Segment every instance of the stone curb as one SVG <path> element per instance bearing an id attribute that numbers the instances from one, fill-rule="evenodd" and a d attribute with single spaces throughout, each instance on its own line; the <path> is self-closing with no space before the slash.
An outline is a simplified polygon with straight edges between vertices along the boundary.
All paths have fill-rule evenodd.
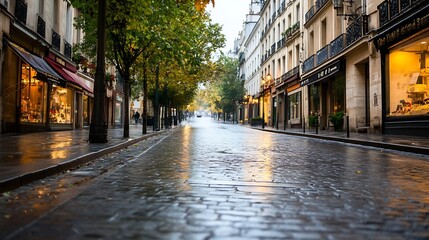
<path id="1" fill-rule="evenodd" d="M 368 140 L 362 140 L 350 138 L 344 138 L 332 136 L 328 136 L 306 133 L 291 132 L 266 129 L 252 127 L 250 128 L 257 130 L 270 132 L 275 133 L 285 134 L 297 136 L 308 137 L 320 139 L 324 140 L 328 140 L 347 143 L 365 146 L 369 146 L 378 148 L 394 150 L 412 153 L 420 154 L 429 155 L 429 148 L 425 148 L 416 146 L 412 146 L 390 143 L 380 142 Z"/>
<path id="2" fill-rule="evenodd" d="M 38 180 L 75 168 L 91 161 L 129 146 L 153 136 L 156 136 L 164 131 L 158 131 L 129 140 L 126 140 L 117 144 L 113 146 L 108 147 L 95 152 L 91 152 L 76 158 L 42 169 L 11 178 L 0 182 L 0 193 L 6 192 L 15 189 L 32 182 Z"/>

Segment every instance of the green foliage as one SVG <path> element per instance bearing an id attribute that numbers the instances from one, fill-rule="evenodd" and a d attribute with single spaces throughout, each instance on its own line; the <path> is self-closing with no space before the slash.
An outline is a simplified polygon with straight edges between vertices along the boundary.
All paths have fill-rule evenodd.
<path id="1" fill-rule="evenodd" d="M 114 64 L 126 83 L 131 84 L 132 97 L 138 97 L 141 93 L 145 81 L 149 89 L 144 89 L 144 95 L 153 95 L 155 82 L 155 66 L 160 66 L 160 73 L 159 78 L 161 103 L 169 102 L 175 106 L 183 106 L 191 102 L 199 83 L 205 81 L 210 72 L 206 72 L 211 63 L 210 59 L 213 52 L 225 45 L 225 38 L 221 31 L 221 26 L 212 23 L 208 15 L 201 10 L 212 1 L 168 0 L 159 1 L 155 0 L 107 0 L 106 27 L 107 31 L 106 42 L 106 60 Z M 97 6 L 97 0 L 71 0 L 73 6 L 81 10 L 81 14 L 76 18 L 76 27 L 83 30 L 85 34 L 83 42 L 75 47 L 74 56 L 85 56 L 90 59 L 94 59 L 96 54 Z M 130 92 L 125 89 L 126 93 Z"/>
<path id="2" fill-rule="evenodd" d="M 211 88 L 213 99 L 212 103 L 216 109 L 221 109 L 225 113 L 230 113 L 234 112 L 239 102 L 241 102 L 243 98 L 245 92 L 244 88 L 243 83 L 237 76 L 238 60 L 224 56 L 221 56 L 216 64 L 215 77 L 217 78 L 211 82 Z"/>
<path id="3" fill-rule="evenodd" d="M 329 121 L 333 123 L 334 127 L 335 130 L 338 131 L 342 130 L 343 126 L 344 118 L 344 112 L 340 111 L 337 112 L 329 116 Z"/>
<path id="4" fill-rule="evenodd" d="M 318 116 L 314 115 L 310 115 L 309 118 L 309 126 L 311 127 L 315 127 L 318 120 Z"/>

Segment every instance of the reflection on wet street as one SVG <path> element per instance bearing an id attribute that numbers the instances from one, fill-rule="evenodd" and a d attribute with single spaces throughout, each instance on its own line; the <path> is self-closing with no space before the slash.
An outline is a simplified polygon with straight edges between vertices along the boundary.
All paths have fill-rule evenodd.
<path id="1" fill-rule="evenodd" d="M 313 239 L 429 239 L 429 161 L 422 156 L 361 147 L 326 141 L 259 131 L 237 125 L 225 124 L 205 117 L 195 119 L 156 142 L 152 148 L 144 147 L 144 142 L 135 145 L 124 151 L 109 155 L 111 161 L 127 159 L 123 165 L 103 176 L 97 178 L 77 195 L 15 235 L 14 239 L 25 239 L 35 237 L 43 239 L 55 238 L 76 239 L 88 238 L 129 239 Z"/>

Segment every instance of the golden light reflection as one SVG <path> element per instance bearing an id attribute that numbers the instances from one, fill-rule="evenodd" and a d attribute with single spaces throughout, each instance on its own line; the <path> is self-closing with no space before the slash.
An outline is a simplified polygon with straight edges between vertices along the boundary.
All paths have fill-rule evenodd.
<path id="1" fill-rule="evenodd" d="M 52 150 L 50 156 L 51 154 L 51 159 L 64 159 L 67 157 L 68 153 L 68 151 L 64 149 L 68 149 L 69 146 L 71 146 L 71 142 L 70 140 L 68 141 L 58 141 L 50 145 L 50 147 Z"/>
<path id="2" fill-rule="evenodd" d="M 259 147 L 256 151 L 249 154 L 246 158 L 244 162 L 243 169 L 243 177 L 245 181 L 254 182 L 271 182 L 273 179 L 273 173 L 272 164 L 273 158 L 271 148 L 273 144 L 272 134 L 261 134 L 259 139 L 257 139 L 259 143 Z M 258 186 L 252 186 L 252 191 L 259 192 L 266 192 L 266 187 Z M 247 140 L 250 141 L 255 141 L 253 140 Z"/>
<path id="3" fill-rule="evenodd" d="M 181 181 L 183 190 L 188 190 L 191 188 L 187 181 L 190 177 L 190 152 L 191 142 L 190 144 L 191 136 L 191 126 L 188 125 L 184 126 L 182 133 L 184 133 L 183 134 L 181 138 L 182 142 L 181 151 L 182 156 L 178 158 L 179 160 L 178 164 L 180 167 L 180 171 L 176 171 L 177 176 Z"/>

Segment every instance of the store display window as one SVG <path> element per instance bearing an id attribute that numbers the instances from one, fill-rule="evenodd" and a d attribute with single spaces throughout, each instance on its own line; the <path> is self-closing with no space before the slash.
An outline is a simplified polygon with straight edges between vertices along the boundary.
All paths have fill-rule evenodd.
<path id="1" fill-rule="evenodd" d="M 122 122 L 121 118 L 122 114 L 121 112 L 122 108 L 122 104 L 120 102 L 116 102 L 115 107 L 115 124 L 121 124 Z"/>
<path id="2" fill-rule="evenodd" d="M 21 110 L 20 117 L 20 122 L 37 123 L 44 123 L 45 119 L 47 96 L 47 83 L 46 83 L 35 78 L 37 72 L 26 63 L 23 62 L 21 72 L 21 95 L 20 106 Z"/>
<path id="3" fill-rule="evenodd" d="M 290 120 L 292 124 L 299 123 L 300 121 L 301 112 L 300 97 L 300 92 L 296 92 L 298 93 L 290 94 L 292 95 L 288 96 L 289 108 L 289 113 L 288 111 L 289 116 L 289 120 Z"/>
<path id="4" fill-rule="evenodd" d="M 420 116 L 429 115 L 429 55 L 428 51 L 429 35 L 424 36 L 426 37 L 415 38 L 411 41 L 409 41 L 396 47 L 391 50 L 388 56 L 388 70 L 386 84 L 386 113 L 387 117 L 414 116 Z"/>
<path id="5" fill-rule="evenodd" d="M 51 93 L 50 116 L 50 123 L 71 123 L 72 115 L 72 105 L 73 93 L 71 89 L 65 88 L 60 87 L 53 84 Z"/>

